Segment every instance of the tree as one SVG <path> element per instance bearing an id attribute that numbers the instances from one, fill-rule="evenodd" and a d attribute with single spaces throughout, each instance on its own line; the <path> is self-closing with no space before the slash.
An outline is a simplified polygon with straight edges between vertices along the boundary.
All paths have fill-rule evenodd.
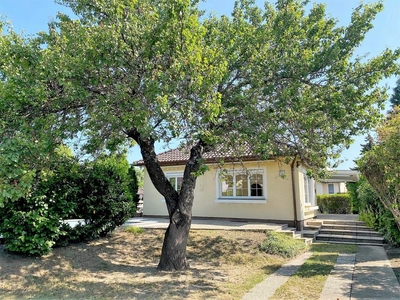
<path id="1" fill-rule="evenodd" d="M 395 106 L 391 114 L 377 130 L 377 141 L 371 150 L 364 152 L 363 156 L 357 161 L 358 168 L 365 176 L 385 208 L 392 213 L 400 232 L 400 144 L 400 108 Z"/>
<path id="2" fill-rule="evenodd" d="M 395 106 L 396 106 L 400 105 L 400 77 L 396 82 L 396 86 L 393 90 L 393 94 L 391 96 L 389 100 L 390 100 L 392 110 Z"/>
<path id="3" fill-rule="evenodd" d="M 236 149 L 239 156 L 244 144 L 251 146 L 253 152 L 263 158 L 273 155 L 299 160 L 317 171 L 326 166 L 329 159 L 337 158 L 341 148 L 350 144 L 352 136 L 365 131 L 375 124 L 386 95 L 386 90 L 378 86 L 379 81 L 394 72 L 399 51 L 385 50 L 382 54 L 367 61 L 352 55 L 371 27 L 373 19 L 383 7 L 381 3 L 362 5 L 354 9 L 350 26 L 339 27 L 336 20 L 325 15 L 325 5 L 317 4 L 307 13 L 302 0 L 278 0 L 275 5 L 268 4 L 262 9 L 254 5 L 254 1 L 243 0 L 236 3 L 231 17 L 203 16 L 195 0 L 138 0 L 134 1 L 80 0 L 58 0 L 73 10 L 80 20 L 74 20 L 59 14 L 58 21 L 49 23 L 49 31 L 33 38 L 21 37 L 12 32 L 2 37 L 0 55 L 2 61 L 1 102 L 7 103 L 4 114 L 18 120 L 18 126 L 7 119 L 7 132 L 3 127 L 3 133 L 12 136 L 22 131 L 26 140 L 34 142 L 34 134 L 51 145 L 59 140 L 80 137 L 82 148 L 91 153 L 105 149 L 114 151 L 135 141 L 140 148 L 146 168 L 155 187 L 165 198 L 170 221 L 165 237 L 158 269 L 164 270 L 182 270 L 187 268 L 186 245 L 190 227 L 196 178 L 207 170 L 203 158 L 205 153 L 217 148 Z M 157 160 L 154 145 L 156 141 L 168 142 L 178 138 L 189 152 L 180 193 L 175 191 L 165 176 Z"/>

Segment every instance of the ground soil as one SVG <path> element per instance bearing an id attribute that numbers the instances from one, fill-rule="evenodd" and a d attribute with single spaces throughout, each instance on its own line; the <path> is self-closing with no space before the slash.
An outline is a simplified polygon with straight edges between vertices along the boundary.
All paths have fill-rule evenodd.
<path id="1" fill-rule="evenodd" d="M 87 243 L 74 244 L 68 247 L 57 248 L 49 255 L 39 258 L 16 255 L 4 251 L 4 245 L 0 245 L 0 300 L 31 299 L 228 299 L 241 299 L 245 292 L 285 263 L 285 259 L 260 252 L 258 246 L 265 236 L 263 232 L 208 230 L 191 230 L 187 256 L 190 263 L 190 271 L 172 273 L 160 272 L 156 269 L 161 250 L 164 230 L 147 230 L 141 234 L 131 234 L 120 229 L 108 237 Z M 392 267 L 400 284 L 400 248 L 386 246 L 386 251 Z"/>
<path id="2" fill-rule="evenodd" d="M 188 245 L 188 259 L 190 263 L 190 271 L 172 273 L 160 272 L 156 269 L 161 250 L 164 230 L 147 230 L 141 234 L 133 234 L 119 230 L 108 237 L 87 243 L 74 244 L 68 247 L 54 249 L 52 253 L 41 258 L 25 257 L 5 252 L 4 245 L 0 245 L 0 299 L 211 299 L 240 299 L 246 290 L 246 282 L 259 281 L 276 270 L 286 261 L 282 258 L 265 254 L 258 250 L 258 245 L 266 235 L 262 232 L 234 231 L 192 231 Z"/>

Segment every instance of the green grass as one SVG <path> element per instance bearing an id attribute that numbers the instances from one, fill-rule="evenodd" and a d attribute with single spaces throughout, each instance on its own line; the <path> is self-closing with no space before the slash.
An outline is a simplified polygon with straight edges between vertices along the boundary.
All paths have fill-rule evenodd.
<path id="1" fill-rule="evenodd" d="M 144 232 L 145 231 L 141 228 L 134 226 L 129 226 L 127 227 L 126 227 L 124 231 L 134 234 L 140 234 Z"/>
<path id="2" fill-rule="evenodd" d="M 327 244 L 320 244 L 316 243 L 312 245 L 310 250 L 314 252 L 313 256 L 307 260 L 299 270 L 283 285 L 277 290 L 271 299 L 318 299 L 323 288 L 328 275 L 329 275 L 335 264 L 339 253 L 356 253 L 359 248 L 355 245 Z"/>

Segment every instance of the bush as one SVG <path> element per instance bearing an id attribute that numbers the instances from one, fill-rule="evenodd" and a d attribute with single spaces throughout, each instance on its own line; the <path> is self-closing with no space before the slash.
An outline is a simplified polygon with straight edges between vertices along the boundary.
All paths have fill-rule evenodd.
<path id="1" fill-rule="evenodd" d="M 60 219 L 68 215 L 68 209 L 71 207 L 61 198 L 50 198 L 43 193 L 46 189 L 47 177 L 45 173 L 37 172 L 33 182 L 33 187 L 31 194 L 17 200 L 6 202 L 0 210 L 0 231 L 4 238 L 5 245 L 6 249 L 12 252 L 38 256 L 48 254 L 53 246 L 59 238 L 66 234 L 60 226 Z"/>
<path id="2" fill-rule="evenodd" d="M 360 209 L 360 206 L 358 194 L 357 189 L 358 191 L 359 182 L 347 182 L 346 185 L 347 190 L 350 197 L 351 206 L 351 210 L 353 214 L 358 214 Z"/>
<path id="3" fill-rule="evenodd" d="M 14 202 L 7 202 L 1 212 L 1 222 L 0 231 L 4 238 L 6 247 L 9 251 L 32 255 L 44 255 L 49 253 L 60 233 L 59 224 L 59 219 L 57 215 L 50 213 L 45 202 L 37 197 L 32 197 L 25 199 L 20 199 Z"/>
<path id="4" fill-rule="evenodd" d="M 366 225 L 373 228 L 383 234 L 384 238 L 390 243 L 394 245 L 400 245 L 400 232 L 397 226 L 393 216 L 390 211 L 386 209 L 375 193 L 373 189 L 363 175 L 359 181 L 357 191 L 358 199 L 360 206 L 359 218 L 366 223 Z"/>
<path id="5" fill-rule="evenodd" d="M 347 194 L 335 194 L 331 195 L 317 195 L 317 204 L 321 213 L 338 214 L 347 214 L 351 213 L 351 203 L 350 196 Z"/>
<path id="6" fill-rule="evenodd" d="M 260 245 L 260 250 L 261 250 L 269 254 L 278 255 L 286 258 L 290 258 L 294 257 L 303 252 L 308 247 L 303 240 L 294 239 L 294 238 L 286 234 L 273 231 L 266 231 L 266 238 Z"/>
<path id="7" fill-rule="evenodd" d="M 49 253 L 54 245 L 63 246 L 69 243 L 89 240 L 104 236 L 125 222 L 128 218 L 133 216 L 136 209 L 133 199 L 137 192 L 132 187 L 131 178 L 128 173 L 129 165 L 124 156 L 104 156 L 95 161 L 79 164 L 73 159 L 66 161 L 55 170 L 46 170 L 46 172 L 37 172 L 34 185 L 29 196 L 5 203 L 4 207 L 0 208 L 0 231 L 4 238 L 6 250 L 31 255 L 43 255 Z M 84 225 L 79 225 L 73 228 L 67 224 L 60 222 L 64 219 L 85 219 Z"/>

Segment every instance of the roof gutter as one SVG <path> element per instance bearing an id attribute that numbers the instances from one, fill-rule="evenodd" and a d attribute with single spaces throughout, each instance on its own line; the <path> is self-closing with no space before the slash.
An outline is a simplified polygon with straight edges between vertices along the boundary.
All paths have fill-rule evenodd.
<path id="1" fill-rule="evenodd" d="M 295 186 L 294 171 L 294 167 L 297 157 L 298 156 L 295 156 L 291 164 L 291 171 L 292 189 L 293 206 L 294 210 L 294 224 L 297 231 L 301 231 L 301 227 L 297 217 L 297 202 Z"/>

